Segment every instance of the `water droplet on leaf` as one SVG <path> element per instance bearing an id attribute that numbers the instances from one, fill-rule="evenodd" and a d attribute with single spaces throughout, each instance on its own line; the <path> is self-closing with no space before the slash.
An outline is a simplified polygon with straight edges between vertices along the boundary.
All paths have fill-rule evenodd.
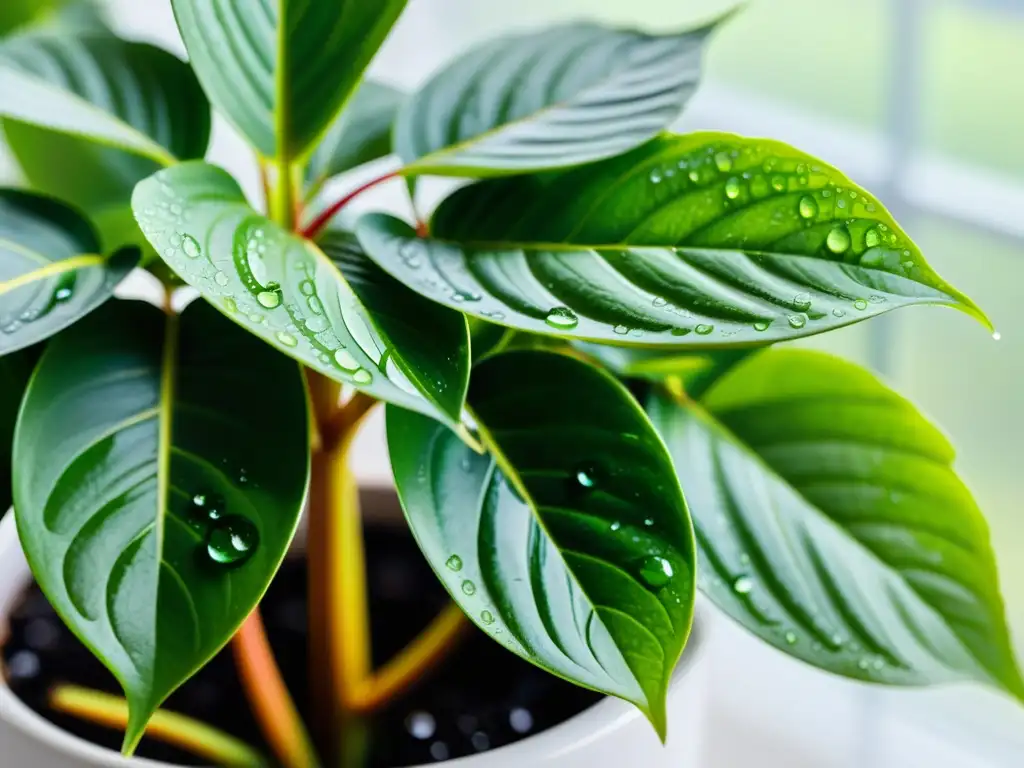
<path id="1" fill-rule="evenodd" d="M 808 220 L 816 217 L 819 212 L 819 207 L 813 196 L 806 195 L 799 200 L 799 213 L 801 217 Z"/>
<path id="2" fill-rule="evenodd" d="M 715 165 L 721 173 L 727 173 L 733 168 L 733 162 L 728 152 L 723 151 L 715 154 Z"/>
<path id="3" fill-rule="evenodd" d="M 495 622 L 495 618 L 489 610 L 485 610 L 480 614 L 482 622 L 486 625 L 490 625 Z"/>
<path id="4" fill-rule="evenodd" d="M 240 516 L 226 516 L 217 521 L 211 529 L 207 539 L 207 553 L 210 559 L 221 565 L 239 565 L 250 558 L 258 546 L 258 531 L 250 521 Z"/>
<path id="5" fill-rule="evenodd" d="M 788 319 L 790 326 L 795 329 L 801 329 L 805 327 L 807 322 L 807 316 L 800 314 L 802 315 L 791 315 Z"/>
<path id="6" fill-rule="evenodd" d="M 726 182 L 725 189 L 725 195 L 730 200 L 734 200 L 738 198 L 742 191 L 742 186 L 740 180 L 734 176 Z"/>
<path id="7" fill-rule="evenodd" d="M 738 594 L 745 595 L 750 593 L 754 588 L 754 582 L 748 576 L 740 576 L 733 581 L 733 590 Z"/>
<path id="8" fill-rule="evenodd" d="M 181 248 L 186 256 L 193 259 L 198 258 L 201 254 L 201 249 L 197 240 L 189 234 L 183 234 Z"/>
<path id="9" fill-rule="evenodd" d="M 548 314 L 545 320 L 548 325 L 559 330 L 570 330 L 574 329 L 578 326 L 579 322 L 577 315 L 570 309 L 566 307 L 558 307 L 552 309 Z"/>
<path id="10" fill-rule="evenodd" d="M 292 335 L 283 331 L 275 333 L 277 340 L 284 346 L 293 348 L 297 346 L 298 340 Z"/>
<path id="11" fill-rule="evenodd" d="M 862 311 L 866 310 L 868 307 L 868 302 L 863 299 L 858 299 L 854 302 L 854 306 L 857 310 Z"/>
<path id="12" fill-rule="evenodd" d="M 882 243 L 882 237 L 880 233 L 877 229 L 869 229 L 865 235 L 865 243 L 866 247 L 871 248 L 879 247 Z"/>
<path id="13" fill-rule="evenodd" d="M 714 329 L 714 325 L 704 324 L 696 325 L 695 332 L 699 335 L 705 336 L 713 333 Z"/>
<path id="14" fill-rule="evenodd" d="M 477 589 L 475 584 L 471 580 L 467 580 L 462 582 L 461 589 L 463 593 L 467 596 L 472 596 L 476 594 Z"/>
<path id="15" fill-rule="evenodd" d="M 453 572 L 458 572 L 462 570 L 463 566 L 463 560 L 457 555 L 451 555 L 446 562 L 446 567 Z"/>
<path id="16" fill-rule="evenodd" d="M 851 238 L 849 232 L 844 225 L 832 229 L 829 233 L 826 239 L 826 245 L 831 252 L 838 255 L 842 254 L 849 250 L 851 246 Z"/>
<path id="17" fill-rule="evenodd" d="M 770 322 L 766 321 L 758 321 L 753 324 L 754 330 L 758 332 L 764 332 L 768 330 L 771 324 Z"/>
<path id="18" fill-rule="evenodd" d="M 670 562 L 664 558 L 659 556 L 652 556 L 643 560 L 640 566 L 640 575 L 644 582 L 649 586 L 656 589 L 663 587 L 669 583 L 674 575 L 674 570 Z"/>

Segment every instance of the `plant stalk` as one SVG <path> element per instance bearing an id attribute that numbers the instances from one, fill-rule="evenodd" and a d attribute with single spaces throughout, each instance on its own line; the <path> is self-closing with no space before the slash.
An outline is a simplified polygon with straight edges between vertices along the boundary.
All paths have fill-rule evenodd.
<path id="1" fill-rule="evenodd" d="M 314 375 L 311 379 L 312 400 L 322 409 L 318 414 L 322 445 L 313 458 L 310 498 L 308 551 L 310 631 L 310 682 L 313 695 L 314 735 L 328 764 L 337 764 L 344 746 L 339 737 L 348 718 L 349 703 L 370 674 L 372 667 L 362 523 L 357 484 L 349 465 L 350 449 L 360 423 L 376 401 L 358 392 L 342 410 L 329 412 L 322 390 L 327 386 Z"/>
<path id="2" fill-rule="evenodd" d="M 257 607 L 232 641 L 234 654 L 241 683 L 265 738 L 284 768 L 319 768 L 319 761 L 306 729 L 283 679 L 267 638 L 261 614 Z"/>
<path id="3" fill-rule="evenodd" d="M 153 717 L 146 730 L 147 736 L 187 751 L 218 766 L 249 768 L 268 765 L 266 759 L 250 746 L 227 734 L 183 715 L 160 710 Z M 58 686 L 49 693 L 49 705 L 54 711 L 70 715 L 100 726 L 124 731 L 128 726 L 129 714 L 128 704 L 123 698 L 75 686 Z"/>
<path id="4" fill-rule="evenodd" d="M 350 203 L 365 192 L 399 176 L 399 172 L 392 172 L 362 185 L 328 207 L 315 218 L 310 224 L 303 228 L 302 233 L 307 239 L 314 240 L 327 226 L 338 213 Z"/>

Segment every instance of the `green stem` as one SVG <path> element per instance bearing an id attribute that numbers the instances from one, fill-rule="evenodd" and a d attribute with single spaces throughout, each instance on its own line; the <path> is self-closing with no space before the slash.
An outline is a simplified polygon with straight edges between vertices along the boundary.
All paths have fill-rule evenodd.
<path id="1" fill-rule="evenodd" d="M 289 157 L 282 157 L 274 161 L 270 166 L 270 201 L 269 205 L 271 218 L 282 227 L 289 231 L 295 231 L 298 222 L 301 214 L 301 199 L 299 194 L 300 178 L 302 171 L 301 165 L 295 164 Z"/>
<path id="2" fill-rule="evenodd" d="M 245 743 L 216 729 L 182 715 L 161 710 L 155 714 L 146 729 L 146 735 L 185 750 L 216 765 L 231 767 L 238 766 L 248 768 L 267 765 L 266 759 Z M 123 730 L 128 726 L 129 714 L 127 701 L 119 697 L 74 686 L 59 686 L 49 694 L 49 705 L 55 711 L 70 715 L 103 727 Z"/>

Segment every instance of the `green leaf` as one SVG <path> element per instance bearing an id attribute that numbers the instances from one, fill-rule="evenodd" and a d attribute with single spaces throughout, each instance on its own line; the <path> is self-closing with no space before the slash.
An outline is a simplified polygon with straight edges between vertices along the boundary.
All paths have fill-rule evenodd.
<path id="1" fill-rule="evenodd" d="M 96 234 L 89 223 L 74 210 L 51 198 L 16 190 L 0 189 L 0 356 L 28 347 L 55 334 L 95 309 L 112 296 L 114 288 L 138 264 L 139 254 L 136 248 L 126 248 L 106 258 L 102 256 Z"/>
<path id="2" fill-rule="evenodd" d="M 131 714 L 125 745 L 129 752 L 139 741 L 149 718 L 165 698 L 222 649 L 261 598 L 286 553 L 303 507 L 309 470 L 308 425 L 304 383 L 298 366 L 216 315 L 204 302 L 195 303 L 182 316 L 169 317 L 147 303 L 114 302 L 54 341 L 44 355 L 27 393 L 15 436 L 15 513 L 21 540 L 36 579 L 61 617 L 116 677 L 126 692 Z"/>
<path id="3" fill-rule="evenodd" d="M 751 351 L 747 349 L 735 349 L 694 353 L 667 350 L 612 346 L 575 341 L 573 348 L 595 359 L 621 378 L 646 380 L 654 382 L 663 382 L 667 380 L 677 380 L 684 385 L 687 392 L 692 394 L 695 388 L 711 383 L 749 355 Z"/>
<path id="4" fill-rule="evenodd" d="M 343 111 L 336 119 L 310 158 L 308 173 L 310 187 L 319 188 L 329 177 L 343 173 L 358 166 L 391 154 L 392 150 L 391 132 L 396 114 L 405 97 L 403 93 L 389 86 L 371 82 L 364 82 Z"/>
<path id="5" fill-rule="evenodd" d="M 262 156 L 295 160 L 312 148 L 356 88 L 365 69 L 404 8 L 408 0 L 333 0 L 326 2 L 275 0 L 254 3 L 249 0 L 172 0 L 176 18 L 193 66 L 211 99 Z"/>
<path id="6" fill-rule="evenodd" d="M 667 135 L 625 156 L 564 173 L 489 181 L 465 187 L 443 203 L 433 219 L 433 240 L 419 240 L 404 223 L 382 215 L 366 216 L 357 229 L 363 247 L 382 267 L 429 298 L 487 320 L 523 330 L 627 345 L 685 347 L 765 344 L 820 333 L 912 304 L 952 305 L 988 323 L 980 309 L 939 277 L 879 202 L 834 169 L 781 143 L 705 132 L 688 136 Z"/>
<path id="7" fill-rule="evenodd" d="M 965 679 L 990 683 L 1024 699 L 1024 684 L 1014 663 L 986 525 L 971 496 L 953 470 L 954 451 L 945 437 L 909 403 L 860 367 L 818 352 L 776 349 L 753 357 L 718 381 L 698 402 L 655 396 L 646 409 L 668 445 L 694 515 L 701 565 L 701 588 L 727 613 L 765 641 L 815 666 L 856 679 L 896 685 L 924 685 Z"/>
<path id="8" fill-rule="evenodd" d="M 12 502 L 12 449 L 16 422 L 24 394 L 39 356 L 40 347 L 33 347 L 16 353 L 0 357 L 0 518 L 4 517 Z"/>
<path id="9" fill-rule="evenodd" d="M 109 34 L 59 35 L 42 34 L 24 35 L 0 46 L 0 65 L 13 66 L 23 74 L 46 81 L 45 89 L 59 89 L 65 98 L 83 101 L 120 123 L 118 130 L 133 133 L 159 145 L 161 154 L 182 159 L 202 158 L 208 147 L 211 129 L 210 107 L 190 67 L 168 52 L 147 44 L 123 41 Z M 10 149 L 33 187 L 80 207 L 97 221 L 106 247 L 143 241 L 130 217 L 130 197 L 135 184 L 155 172 L 167 160 L 111 149 L 103 138 L 85 137 L 78 131 L 67 132 L 49 122 L 46 103 L 36 105 L 36 119 L 5 120 L 5 131 Z"/>
<path id="10" fill-rule="evenodd" d="M 475 367 L 468 401 L 490 454 L 477 455 L 440 424 L 394 407 L 387 410 L 388 443 L 398 491 L 411 527 L 425 555 L 455 600 L 481 629 L 525 659 L 571 682 L 629 700 L 645 712 L 663 738 L 665 734 L 665 697 L 669 680 L 689 633 L 693 616 L 695 555 L 691 522 L 665 447 L 629 393 L 607 373 L 572 358 L 547 352 L 525 351 L 495 356 Z"/>
<path id="11" fill-rule="evenodd" d="M 322 247 L 289 233 L 250 208 L 236 182 L 224 170 L 196 161 L 165 170 L 138 185 L 132 203 L 143 232 L 170 267 L 231 319 L 314 370 L 385 400 L 458 424 L 469 376 L 469 339 L 466 319 L 413 293 L 367 260 L 350 237 L 328 233 Z"/>
<path id="12" fill-rule="evenodd" d="M 87 29 L 96 30 L 105 28 L 102 14 L 96 4 L 90 0 L 5 0 L 0 6 L 0 37 L 30 29 Z"/>
<path id="13" fill-rule="evenodd" d="M 395 147 L 407 165 L 407 175 L 430 174 L 474 177 L 513 174 L 578 165 L 616 156 L 647 142 L 673 123 L 698 87 L 704 43 L 716 25 L 682 33 L 655 36 L 634 31 L 612 30 L 589 24 L 575 24 L 489 42 L 457 59 L 412 97 L 400 112 L 395 128 Z"/>

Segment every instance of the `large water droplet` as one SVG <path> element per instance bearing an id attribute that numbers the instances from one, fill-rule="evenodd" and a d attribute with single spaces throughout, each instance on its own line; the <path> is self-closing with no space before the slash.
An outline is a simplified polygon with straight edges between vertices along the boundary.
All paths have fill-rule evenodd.
<path id="1" fill-rule="evenodd" d="M 790 326 L 795 329 L 801 329 L 805 327 L 807 322 L 807 316 L 800 314 L 798 315 L 791 315 L 788 319 Z"/>
<path id="2" fill-rule="evenodd" d="M 656 589 L 663 587 L 670 582 L 674 575 L 674 570 L 670 562 L 664 558 L 659 556 L 652 556 L 643 560 L 640 566 L 640 575 L 644 582 L 649 586 Z"/>
<path id="3" fill-rule="evenodd" d="M 868 307 L 868 302 L 863 299 L 858 299 L 854 302 L 854 306 L 857 310 L 862 311 L 866 310 Z"/>
<path id="4" fill-rule="evenodd" d="M 785 642 L 789 645 L 794 645 L 798 642 L 798 637 L 795 632 L 787 631 L 784 636 Z"/>
<path id="5" fill-rule="evenodd" d="M 810 308 L 812 304 L 812 296 L 808 293 L 799 293 L 794 298 L 794 308 L 799 311 L 804 312 Z"/>
<path id="6" fill-rule="evenodd" d="M 613 328 L 613 332 L 617 335 L 627 335 L 629 332 L 629 328 L 624 325 L 618 325 Z"/>
<path id="7" fill-rule="evenodd" d="M 845 317 L 846 311 L 840 308 L 836 308 L 832 310 L 832 315 L 837 318 Z"/>
<path id="8" fill-rule="evenodd" d="M 344 348 L 340 348 L 334 352 L 334 360 L 339 367 L 345 371 L 351 373 L 361 368 L 359 362 Z"/>
<path id="9" fill-rule="evenodd" d="M 766 321 L 758 321 L 753 324 L 754 330 L 758 332 L 764 332 L 768 330 L 770 326 L 770 322 Z"/>
<path id="10" fill-rule="evenodd" d="M 458 572 L 462 570 L 463 566 L 463 560 L 457 555 L 451 555 L 446 562 L 446 567 L 453 572 Z"/>
<path id="11" fill-rule="evenodd" d="M 726 183 L 724 188 L 726 197 L 730 200 L 734 200 L 738 198 L 742 191 L 742 185 L 739 179 L 735 177 L 731 177 Z"/>
<path id="12" fill-rule="evenodd" d="M 190 235 L 184 234 L 182 237 L 181 249 L 187 257 L 195 259 L 201 255 L 201 248 L 197 240 Z"/>
<path id="13" fill-rule="evenodd" d="M 652 184 L 659 184 L 663 179 L 662 173 L 660 169 L 655 169 L 650 172 L 649 178 Z"/>
<path id="14" fill-rule="evenodd" d="M 800 199 L 798 209 L 801 217 L 808 220 L 817 217 L 819 210 L 818 202 L 810 195 L 806 195 Z"/>
<path id="15" fill-rule="evenodd" d="M 559 330 L 570 330 L 574 329 L 578 326 L 579 322 L 577 315 L 570 309 L 566 307 L 558 307 L 550 310 L 545 320 L 548 325 Z"/>
<path id="16" fill-rule="evenodd" d="M 784 177 L 780 176 L 774 176 L 771 181 L 772 188 L 776 191 L 781 192 L 786 189 L 786 182 Z"/>
<path id="17" fill-rule="evenodd" d="M 486 625 L 490 625 L 495 622 L 495 618 L 493 614 L 488 610 L 483 610 L 480 616 L 482 622 Z"/>
<path id="18" fill-rule="evenodd" d="M 733 168 L 733 162 L 731 157 L 728 152 L 723 151 L 715 154 L 715 165 L 721 173 L 727 173 Z"/>
<path id="19" fill-rule="evenodd" d="M 223 300 L 223 305 L 229 312 L 233 313 L 237 313 L 238 309 L 237 302 L 231 297 L 225 297 Z"/>
<path id="20" fill-rule="evenodd" d="M 304 323 L 305 327 L 311 332 L 315 334 L 325 331 L 328 327 L 328 321 L 323 316 L 314 316 L 306 319 Z"/>
<path id="21" fill-rule="evenodd" d="M 279 285 L 271 284 L 266 291 L 260 292 L 256 297 L 258 302 L 266 309 L 273 309 L 277 307 L 281 304 L 282 299 Z"/>
<path id="22" fill-rule="evenodd" d="M 473 582 L 469 580 L 462 581 L 461 588 L 462 592 L 467 596 L 472 596 L 476 594 L 477 590 L 476 586 Z"/>
<path id="23" fill-rule="evenodd" d="M 746 576 L 740 576 L 733 581 L 733 589 L 737 594 L 746 595 L 753 591 L 754 587 L 754 583 L 752 579 Z"/>
<path id="24" fill-rule="evenodd" d="M 61 287 L 54 292 L 54 300 L 59 303 L 67 302 L 72 297 L 73 293 L 72 289 L 67 287 Z"/>
<path id="25" fill-rule="evenodd" d="M 829 233 L 826 239 L 826 245 L 831 252 L 838 255 L 842 254 L 849 250 L 851 246 L 851 238 L 849 232 L 845 226 L 839 226 L 832 229 Z"/>
<path id="26" fill-rule="evenodd" d="M 248 520 L 239 516 L 226 516 L 217 521 L 210 530 L 207 540 L 207 553 L 211 560 L 221 565 L 238 565 L 250 558 L 257 548 L 259 536 L 256 527 Z"/>
<path id="27" fill-rule="evenodd" d="M 372 374 L 366 368 L 361 368 L 353 374 L 353 381 L 357 384 L 366 386 L 371 383 L 373 379 Z"/>
<path id="28" fill-rule="evenodd" d="M 229 278 L 227 274 L 222 271 L 219 271 L 215 274 L 214 279 L 217 284 L 222 287 L 226 287 L 229 283 Z"/>
<path id="29" fill-rule="evenodd" d="M 705 336 L 711 334 L 714 330 L 714 326 L 707 324 L 700 324 L 696 326 L 695 331 L 699 335 Z"/>
<path id="30" fill-rule="evenodd" d="M 867 231 L 865 235 L 865 245 L 869 248 L 875 248 L 881 246 L 882 242 L 882 234 L 876 229 L 874 228 Z"/>
<path id="31" fill-rule="evenodd" d="M 1002 334 L 998 331 L 994 331 L 992 334 L 992 338 L 993 340 L 999 342 L 1002 338 Z"/>
<path id="32" fill-rule="evenodd" d="M 298 341 L 294 336 L 288 333 L 282 331 L 276 333 L 277 340 L 282 344 L 287 347 L 293 348 L 297 346 Z"/>

